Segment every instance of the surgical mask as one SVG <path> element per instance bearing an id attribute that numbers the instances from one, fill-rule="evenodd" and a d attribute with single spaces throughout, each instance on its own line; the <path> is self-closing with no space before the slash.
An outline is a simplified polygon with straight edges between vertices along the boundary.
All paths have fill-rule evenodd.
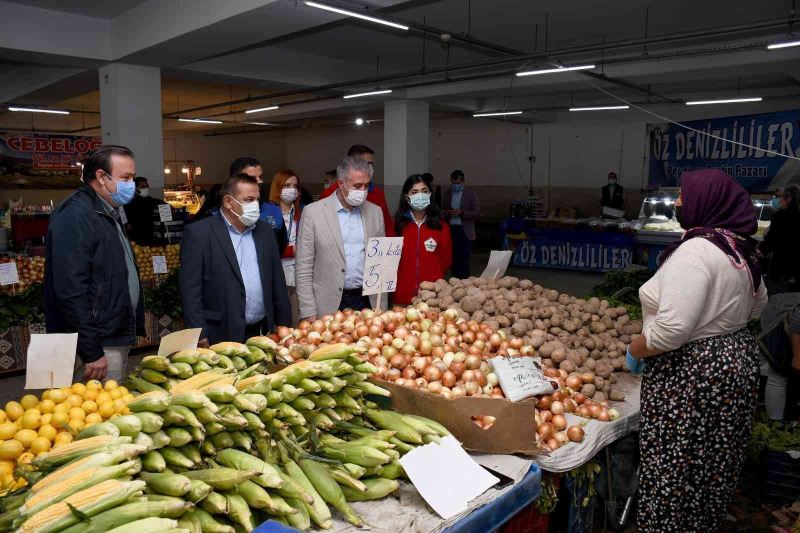
<path id="1" fill-rule="evenodd" d="M 452 187 L 453 192 L 463 192 L 464 188 L 464 184 L 453 184 Z"/>
<path id="2" fill-rule="evenodd" d="M 136 194 L 141 197 L 146 198 L 150 197 L 150 191 L 149 187 L 145 187 L 145 188 L 136 189 Z"/>
<path id="3" fill-rule="evenodd" d="M 608 182 L 610 185 L 616 185 L 617 181 L 616 179 L 612 179 L 608 180 Z"/>
<path id="4" fill-rule="evenodd" d="M 237 215 L 242 224 L 249 227 L 255 224 L 260 219 L 260 209 L 259 202 L 255 200 L 243 204 L 231 196 L 229 197 L 243 208 L 243 212 L 241 215 Z"/>
<path id="5" fill-rule="evenodd" d="M 367 190 L 348 190 L 347 194 L 345 195 L 345 199 L 348 204 L 353 207 L 358 207 L 362 205 L 366 200 L 368 192 Z M 345 185 L 344 187 L 346 190 L 347 188 Z"/>
<path id="6" fill-rule="evenodd" d="M 280 199 L 287 203 L 292 203 L 297 199 L 298 195 L 298 189 L 288 187 L 281 189 Z"/>
<path id="7" fill-rule="evenodd" d="M 770 203 L 774 210 L 779 210 L 781 206 L 780 203 L 780 197 L 777 197 L 777 196 L 772 198 Z"/>
<path id="8" fill-rule="evenodd" d="M 407 197 L 410 205 L 412 209 L 419 211 L 426 209 L 430 204 L 430 193 L 422 193 L 420 192 L 413 195 Z"/>
<path id="9" fill-rule="evenodd" d="M 134 181 L 118 181 L 104 171 L 102 172 L 110 179 L 115 182 L 117 186 L 117 190 L 113 193 L 111 193 L 106 186 L 106 190 L 110 193 L 112 201 L 119 206 L 126 205 L 134 198 L 136 189 Z"/>

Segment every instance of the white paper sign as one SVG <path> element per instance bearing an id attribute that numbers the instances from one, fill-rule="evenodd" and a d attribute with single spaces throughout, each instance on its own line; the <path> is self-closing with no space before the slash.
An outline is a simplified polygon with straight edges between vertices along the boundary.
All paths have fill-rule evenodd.
<path id="1" fill-rule="evenodd" d="M 500 385 L 506 397 L 512 401 L 517 401 L 541 394 L 550 394 L 554 392 L 549 380 L 545 378 L 540 368 L 536 365 L 532 357 L 513 357 L 509 358 L 495 357 L 491 359 L 493 371 L 497 376 Z"/>
<path id="2" fill-rule="evenodd" d="M 72 385 L 78 337 L 78 333 L 68 334 L 32 334 L 30 343 L 27 352 L 26 375 L 25 389 L 48 389 L 52 387 L 64 387 Z"/>
<path id="3" fill-rule="evenodd" d="M 509 264 L 512 255 L 512 251 L 492 250 L 490 254 L 490 258 L 484 271 L 481 275 L 480 278 L 496 279 L 503 277 Z"/>
<path id="4" fill-rule="evenodd" d="M 417 447 L 403 456 L 400 461 L 407 475 L 419 493 L 437 514 L 446 520 L 467 510 L 469 502 L 500 481 L 475 462 L 463 449 L 458 441 L 453 436 L 443 437 L 439 444 L 433 443 Z"/>
<path id="5" fill-rule="evenodd" d="M 367 244 L 363 277 L 362 294 L 367 295 L 392 292 L 396 291 L 397 271 L 402 251 L 403 237 L 382 237 L 370 239 Z"/>
<path id="6" fill-rule="evenodd" d="M 160 204 L 158 206 L 159 218 L 161 222 L 169 222 L 173 221 L 172 216 L 171 206 L 168 204 Z"/>
<path id="7" fill-rule="evenodd" d="M 19 277 L 16 263 L 13 261 L 9 262 L 0 264 L 0 285 L 7 286 L 5 285 L 18 284 L 19 282 Z"/>
<path id="8" fill-rule="evenodd" d="M 184 350 L 196 349 L 199 341 L 202 328 L 195 328 L 177 331 L 167 335 L 162 338 L 159 347 L 158 356 L 167 356 L 173 353 Z"/>
<path id="9" fill-rule="evenodd" d="M 162 255 L 152 256 L 153 270 L 154 274 L 167 274 L 168 272 L 166 257 Z"/>

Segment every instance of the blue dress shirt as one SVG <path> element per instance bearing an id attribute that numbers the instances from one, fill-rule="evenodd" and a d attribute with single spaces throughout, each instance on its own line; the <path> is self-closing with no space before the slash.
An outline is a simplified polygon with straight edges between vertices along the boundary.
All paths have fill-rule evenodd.
<path id="1" fill-rule="evenodd" d="M 230 223 L 224 215 L 220 214 L 226 223 L 243 280 L 246 294 L 245 309 L 245 321 L 248 326 L 259 322 L 265 317 L 266 313 L 264 298 L 259 266 L 253 233 L 255 225 L 248 227 L 241 233 Z"/>
<path id="2" fill-rule="evenodd" d="M 361 210 L 358 206 L 349 210 L 343 206 L 336 195 L 336 208 L 343 241 L 346 266 L 345 273 L 344 289 L 356 289 L 362 287 L 365 255 L 365 236 Z"/>
<path id="3" fill-rule="evenodd" d="M 453 191 L 452 196 L 451 205 L 452 209 L 461 209 L 461 203 L 463 191 Z M 449 223 L 451 225 L 462 225 L 462 221 L 460 216 L 451 216 Z"/>

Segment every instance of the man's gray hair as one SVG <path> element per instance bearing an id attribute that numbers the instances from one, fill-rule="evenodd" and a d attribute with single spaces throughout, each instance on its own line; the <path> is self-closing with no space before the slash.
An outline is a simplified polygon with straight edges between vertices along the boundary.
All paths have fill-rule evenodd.
<path id="1" fill-rule="evenodd" d="M 344 181 L 349 179 L 351 174 L 354 172 L 361 172 L 367 174 L 371 180 L 373 176 L 373 167 L 367 162 L 359 157 L 347 157 L 338 164 L 336 171 L 337 178 Z"/>

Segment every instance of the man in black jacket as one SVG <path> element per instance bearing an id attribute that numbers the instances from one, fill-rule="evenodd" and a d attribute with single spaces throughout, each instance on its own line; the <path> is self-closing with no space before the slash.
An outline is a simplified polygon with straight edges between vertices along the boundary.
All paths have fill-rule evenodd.
<path id="1" fill-rule="evenodd" d="M 200 346 L 206 346 L 223 341 L 241 342 L 252 336 L 274 331 L 276 325 L 291 325 L 291 309 L 277 242 L 270 225 L 260 219 L 259 185 L 256 179 L 245 174 L 239 174 L 229 179 L 222 191 L 221 209 L 219 213 L 185 227 L 181 243 L 180 291 L 186 328 L 202 328 Z"/>
<path id="2" fill-rule="evenodd" d="M 144 335 L 144 300 L 132 251 L 120 219 L 120 207 L 130 202 L 134 195 L 135 162 L 133 152 L 123 146 L 105 145 L 87 155 L 84 163 L 81 186 L 51 214 L 46 243 L 45 294 L 45 318 L 48 333 L 78 333 L 77 355 L 79 359 L 74 379 L 122 379 L 125 374 L 128 353 L 138 334 Z"/>
<path id="3" fill-rule="evenodd" d="M 150 191 L 148 179 L 141 176 L 137 176 L 134 181 L 136 189 L 136 195 L 132 201 L 127 205 L 124 208 L 127 219 L 125 226 L 129 236 L 130 240 L 139 244 L 147 244 L 153 242 L 153 230 L 154 212 L 159 205 L 167 203 L 162 200 L 150 196 Z"/>
<path id="4" fill-rule="evenodd" d="M 609 216 L 602 212 L 602 208 L 606 207 L 617 210 L 624 211 L 625 207 L 624 202 L 624 190 L 622 186 L 618 184 L 617 174 L 613 171 L 608 173 L 608 183 L 601 188 L 601 216 L 609 218 L 619 218 L 615 217 Z"/>

